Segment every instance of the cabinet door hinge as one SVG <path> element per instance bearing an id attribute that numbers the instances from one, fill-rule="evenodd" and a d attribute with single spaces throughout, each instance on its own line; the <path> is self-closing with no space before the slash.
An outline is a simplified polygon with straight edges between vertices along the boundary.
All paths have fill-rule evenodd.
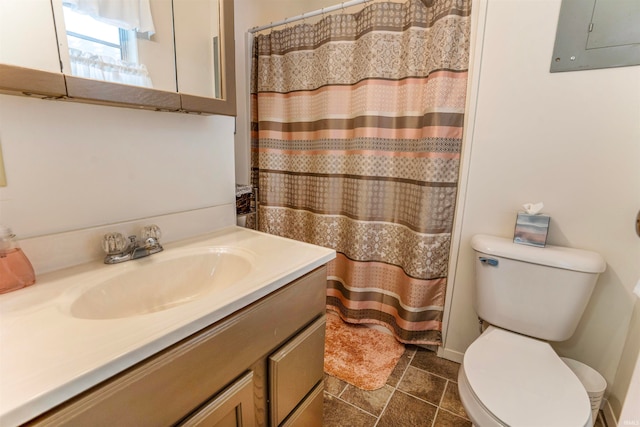
<path id="1" fill-rule="evenodd" d="M 594 24 L 592 23 L 590 23 L 588 28 L 588 32 L 592 32 L 593 30 Z"/>

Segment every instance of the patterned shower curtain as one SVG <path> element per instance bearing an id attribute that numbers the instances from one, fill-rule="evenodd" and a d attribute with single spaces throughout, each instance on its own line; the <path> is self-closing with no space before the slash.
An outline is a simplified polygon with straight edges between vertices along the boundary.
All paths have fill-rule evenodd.
<path id="1" fill-rule="evenodd" d="M 339 255 L 329 266 L 327 306 L 348 322 L 380 324 L 391 330 L 399 341 L 406 343 L 440 344 L 451 235 L 457 187 L 469 56 L 470 0 L 410 0 L 405 3 L 372 3 L 356 14 L 339 13 L 325 17 L 316 24 L 302 24 L 258 36 L 254 39 L 252 93 L 252 180 L 259 190 L 258 230 L 335 249 Z"/>

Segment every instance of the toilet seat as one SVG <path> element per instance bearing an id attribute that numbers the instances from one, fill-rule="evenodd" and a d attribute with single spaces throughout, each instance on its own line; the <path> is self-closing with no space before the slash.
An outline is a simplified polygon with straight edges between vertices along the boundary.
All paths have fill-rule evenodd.
<path id="1" fill-rule="evenodd" d="M 490 326 L 466 351 L 460 372 L 482 411 L 488 411 L 498 424 L 516 427 L 530 426 L 535 427 L 582 427 L 591 425 L 591 410 L 589 398 L 579 379 L 546 342 Z"/>

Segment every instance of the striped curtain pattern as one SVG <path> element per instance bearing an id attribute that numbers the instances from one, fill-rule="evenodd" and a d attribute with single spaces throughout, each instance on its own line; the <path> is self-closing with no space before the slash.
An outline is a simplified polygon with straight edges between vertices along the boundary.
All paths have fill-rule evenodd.
<path id="1" fill-rule="evenodd" d="M 357 13 L 329 15 L 314 25 L 305 23 L 255 37 L 252 67 L 252 180 L 259 189 L 258 230 L 335 249 L 339 255 L 329 266 L 327 306 L 348 322 L 381 324 L 391 330 L 399 341 L 407 343 L 440 344 L 449 254 L 460 157 L 469 52 L 470 0 L 411 0 L 405 3 L 372 3 Z"/>

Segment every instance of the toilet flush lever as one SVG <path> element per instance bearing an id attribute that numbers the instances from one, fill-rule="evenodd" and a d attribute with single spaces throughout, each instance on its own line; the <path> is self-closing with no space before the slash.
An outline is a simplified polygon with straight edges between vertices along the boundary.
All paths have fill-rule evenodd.
<path id="1" fill-rule="evenodd" d="M 494 267 L 498 266 L 499 262 L 498 260 L 490 258 L 484 257 L 479 257 L 479 259 L 482 264 L 489 265 Z"/>

